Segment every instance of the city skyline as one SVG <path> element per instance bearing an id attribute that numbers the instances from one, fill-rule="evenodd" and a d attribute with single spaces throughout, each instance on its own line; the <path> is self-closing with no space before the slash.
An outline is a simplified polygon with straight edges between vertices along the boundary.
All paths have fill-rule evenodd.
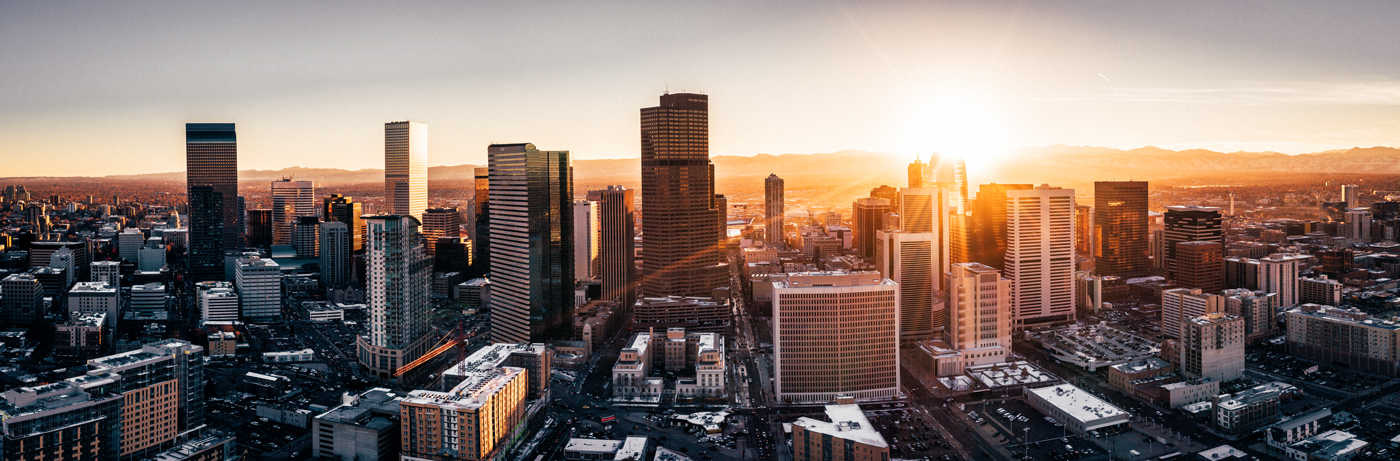
<path id="1" fill-rule="evenodd" d="M 1199 5 L 1215 14 L 1198 15 L 1163 5 L 987 4 L 909 4 L 888 1 L 856 8 L 839 4 L 807 9 L 792 4 L 681 6 L 643 8 L 428 5 L 407 13 L 362 5 L 327 14 L 322 8 L 287 4 L 266 18 L 241 8 L 149 5 L 72 7 L 9 5 L 0 7 L 0 39 L 36 45 L 8 50 L 0 75 L 14 84 L 0 91 L 0 157 L 9 159 L 6 176 L 130 174 L 179 170 L 177 123 L 212 119 L 238 122 L 244 166 L 260 169 L 340 164 L 350 169 L 379 167 L 373 126 L 387 119 L 420 119 L 439 128 L 429 145 L 431 165 L 485 164 L 480 146 L 509 139 L 535 139 L 545 145 L 569 145 L 578 159 L 637 158 L 631 112 L 662 90 L 715 93 L 713 155 L 739 155 L 828 152 L 850 149 L 914 154 L 936 151 L 968 157 L 970 171 L 988 170 L 988 160 L 1018 146 L 1089 145 L 1126 149 L 1148 146 L 1299 153 L 1400 143 L 1392 128 L 1400 119 L 1395 68 L 1383 11 L 1286 5 L 1258 12 L 1245 5 Z M 575 71 L 507 79 L 483 69 L 527 63 L 569 67 Z M 499 25 L 529 16 L 548 32 L 527 41 L 496 38 Z M 1345 24 L 1351 34 L 1292 33 L 1289 23 Z M 412 39 L 396 32 L 406 22 L 424 29 Z M 223 49 L 206 57 L 183 59 L 192 49 Z M 64 155 L 84 160 L 62 165 L 40 160 Z M 192 19 L 215 14 L 228 18 L 218 25 Z M 652 19 L 674 16 L 691 19 L 677 24 Z M 256 40 L 237 40 L 249 31 L 263 31 Z M 62 55 L 94 59 L 53 60 Z"/>

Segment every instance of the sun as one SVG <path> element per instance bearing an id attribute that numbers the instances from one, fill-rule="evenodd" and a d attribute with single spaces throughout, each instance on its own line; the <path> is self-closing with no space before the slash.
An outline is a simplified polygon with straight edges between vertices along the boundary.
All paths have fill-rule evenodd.
<path id="1" fill-rule="evenodd" d="M 987 177 L 1009 154 L 1005 119 L 1001 106 L 995 99 L 969 91 L 949 91 L 921 98 L 915 98 L 907 113 L 904 146 L 911 153 L 919 153 L 926 161 L 931 154 L 964 158 L 971 176 Z"/>

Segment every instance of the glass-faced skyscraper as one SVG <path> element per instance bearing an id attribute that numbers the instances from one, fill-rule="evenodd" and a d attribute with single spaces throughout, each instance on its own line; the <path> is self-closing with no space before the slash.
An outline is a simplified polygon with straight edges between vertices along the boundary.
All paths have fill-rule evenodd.
<path id="1" fill-rule="evenodd" d="M 1093 237 L 1096 272 L 1101 275 L 1129 278 L 1145 276 L 1150 273 L 1148 215 L 1148 183 L 1144 181 L 1095 181 Z"/>
<path id="2" fill-rule="evenodd" d="M 427 126 L 421 123 L 403 121 L 385 123 L 385 208 L 389 214 L 412 216 L 421 221 L 423 212 L 427 207 Z"/>
<path id="3" fill-rule="evenodd" d="M 187 188 L 190 208 L 202 210 L 202 216 L 191 216 L 191 269 L 195 274 L 195 281 L 222 279 L 221 262 L 223 250 L 239 249 L 243 244 L 239 226 L 242 220 L 237 207 L 237 149 L 235 127 L 233 123 L 186 123 Z M 210 203 L 196 203 L 195 200 L 212 200 L 208 193 L 194 194 L 192 189 L 199 186 L 209 186 L 214 193 L 219 194 L 217 205 Z M 219 230 L 217 235 L 207 232 L 197 235 L 193 230 L 196 226 L 207 231 Z M 219 238 L 217 242 L 197 241 L 201 238 Z M 213 255 L 195 253 L 196 248 L 200 251 L 215 251 Z M 219 267 L 196 266 L 196 264 L 213 264 Z M 216 218 L 217 222 L 200 221 Z"/>
<path id="4" fill-rule="evenodd" d="M 641 283 L 643 295 L 649 297 L 676 295 L 689 296 L 710 296 L 713 288 L 725 284 L 728 268 L 723 264 L 720 244 L 724 238 L 726 214 L 714 192 L 714 173 L 708 150 L 708 95 L 678 93 L 661 95 L 659 106 L 641 109 L 641 147 L 643 266 Z"/>
<path id="5" fill-rule="evenodd" d="M 527 143 L 490 145 L 488 151 L 490 178 L 491 290 L 491 322 L 492 340 L 498 342 L 535 342 L 573 338 L 573 296 L 574 274 L 572 169 L 568 151 L 542 151 Z"/>
<path id="6" fill-rule="evenodd" d="M 189 265 L 193 281 L 225 280 L 225 275 L 223 260 L 223 241 L 225 233 L 223 214 L 223 195 L 211 186 L 205 185 L 197 185 L 188 187 L 189 213 Z"/>
<path id="7" fill-rule="evenodd" d="M 285 178 L 271 183 L 272 212 L 272 244 L 277 245 L 285 245 L 292 244 L 293 230 L 301 217 L 315 217 L 316 213 L 315 204 L 315 187 L 313 181 L 295 181 Z"/>
<path id="8" fill-rule="evenodd" d="M 783 243 L 783 228 L 784 224 L 783 215 L 785 211 L 784 206 L 784 181 L 775 174 L 771 174 L 765 181 L 765 219 L 766 243 L 770 245 L 777 245 Z"/>
<path id="9" fill-rule="evenodd" d="M 634 205 L 635 191 L 618 185 L 609 187 L 605 190 L 589 191 L 587 198 L 598 203 L 599 219 L 599 238 L 600 242 L 598 271 L 602 282 L 602 300 L 619 300 L 624 312 L 629 311 L 636 300 L 635 247 L 635 210 Z"/>

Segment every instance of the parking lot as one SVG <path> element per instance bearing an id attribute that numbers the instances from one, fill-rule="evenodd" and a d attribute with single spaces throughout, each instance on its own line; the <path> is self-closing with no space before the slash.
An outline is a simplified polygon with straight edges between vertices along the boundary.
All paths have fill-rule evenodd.
<path id="1" fill-rule="evenodd" d="M 1309 361 L 1278 352 L 1252 352 L 1247 354 L 1246 363 L 1250 370 L 1291 382 L 1314 385 L 1355 396 L 1364 390 L 1379 387 L 1389 379 L 1384 377 L 1333 366 Z M 1305 373 L 1309 368 L 1317 365 L 1317 372 Z"/>
<path id="2" fill-rule="evenodd" d="M 895 406 L 883 404 L 878 406 L 874 405 L 863 406 L 864 412 L 868 420 L 881 434 L 889 445 L 891 457 L 907 458 L 950 459 L 961 459 L 957 453 L 932 425 L 932 421 L 926 419 L 906 406 Z M 815 416 L 821 418 L 825 416 Z"/>

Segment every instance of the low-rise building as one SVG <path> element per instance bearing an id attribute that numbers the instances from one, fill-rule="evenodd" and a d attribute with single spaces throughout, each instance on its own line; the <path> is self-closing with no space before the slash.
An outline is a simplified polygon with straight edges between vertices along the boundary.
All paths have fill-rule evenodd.
<path id="1" fill-rule="evenodd" d="M 1033 407 L 1063 423 L 1065 427 L 1079 434 L 1086 434 L 1090 431 L 1129 423 L 1130 417 L 1126 412 L 1071 384 L 1061 384 L 1059 385 L 1026 390 L 1027 401 Z"/>
<path id="2" fill-rule="evenodd" d="M 570 438 L 564 449 L 564 459 L 571 461 L 610 461 L 614 459 L 623 442 L 618 440 L 579 438 Z"/>
<path id="3" fill-rule="evenodd" d="M 525 403 L 529 385 L 526 369 L 514 367 L 503 367 L 475 373 L 448 392 L 416 390 L 400 402 L 402 428 L 401 445 L 402 459 L 420 459 L 442 461 L 466 461 L 493 460 L 509 450 L 525 416 Z"/>
<path id="4" fill-rule="evenodd" d="M 525 368 L 529 382 L 527 400 L 535 400 L 547 395 L 551 371 L 555 352 L 543 343 L 494 343 L 476 351 L 462 362 L 443 371 L 438 390 L 448 391 L 475 374 L 503 367 Z"/>
<path id="5" fill-rule="evenodd" d="M 1110 386 L 1130 395 L 1136 391 L 1131 382 L 1164 375 L 1172 373 L 1172 364 L 1158 358 L 1148 358 L 1109 366 L 1107 373 Z"/>
<path id="6" fill-rule="evenodd" d="M 1279 403 L 1287 395 L 1297 390 L 1294 386 L 1276 382 L 1262 385 L 1232 394 L 1222 394 L 1212 399 L 1213 409 L 1212 422 L 1216 428 L 1224 432 L 1237 435 L 1249 433 L 1260 428 L 1276 423 L 1280 420 Z"/>
<path id="7" fill-rule="evenodd" d="M 612 387 L 614 396 L 631 398 L 636 397 L 659 397 L 661 390 L 661 379 L 649 379 L 653 361 L 652 333 L 647 332 L 635 334 L 621 351 L 620 355 L 612 370 Z"/>
<path id="8" fill-rule="evenodd" d="M 670 297 L 640 298 L 633 307 L 633 327 L 642 329 L 647 328 L 663 329 L 673 327 L 681 327 L 689 331 L 722 333 L 728 325 L 731 314 L 728 304 L 706 297 L 691 297 L 670 296 Z"/>
<path id="9" fill-rule="evenodd" d="M 830 421 L 825 421 L 804 417 L 792 423 L 791 443 L 794 461 L 854 460 L 859 461 L 884 461 L 889 459 L 889 446 L 883 437 L 867 419 L 858 405 L 846 404 L 844 405 L 827 405 L 824 409 Z"/>
<path id="10" fill-rule="evenodd" d="M 1332 430 L 1302 440 L 1288 446 L 1286 452 L 1289 459 L 1300 461 L 1339 461 L 1351 459 L 1357 456 L 1369 443 L 1350 433 L 1339 430 Z"/>
<path id="11" fill-rule="evenodd" d="M 85 358 L 98 356 L 105 352 L 109 343 L 106 313 L 99 312 L 88 314 L 76 314 L 69 320 L 55 325 L 54 354 L 59 357 L 72 358 Z"/>
<path id="12" fill-rule="evenodd" d="M 1306 414 L 1294 417 L 1268 428 L 1266 432 L 1267 445 L 1278 452 L 1286 452 L 1287 448 L 1297 442 L 1317 434 L 1320 428 L 1321 422 L 1331 417 L 1333 412 L 1328 408 L 1322 408 Z"/>
<path id="13" fill-rule="evenodd" d="M 289 363 L 314 361 L 316 358 L 316 353 L 314 349 L 307 349 L 292 351 L 270 352 L 263 354 L 263 359 L 265 363 Z"/>
<path id="14" fill-rule="evenodd" d="M 236 356 L 237 336 L 234 332 L 228 331 L 217 331 L 207 335 L 208 343 L 208 350 L 210 357 L 231 357 Z"/>
<path id="15" fill-rule="evenodd" d="M 347 393 L 342 397 L 340 405 L 315 417 L 312 422 L 313 442 L 312 450 L 316 458 L 374 461 L 395 461 L 399 459 L 401 410 L 399 404 L 403 397 L 385 388 L 373 388 L 357 396 Z"/>
<path id="16" fill-rule="evenodd" d="M 1342 308 L 1313 304 L 1306 304 L 1286 312 L 1287 346 L 1290 354 L 1304 358 L 1329 363 L 1343 363 L 1350 367 L 1363 371 L 1394 376 L 1400 371 L 1400 326 L 1391 321 L 1374 318 L 1357 308 Z"/>
<path id="17" fill-rule="evenodd" d="M 669 328 L 664 337 L 660 337 L 662 344 L 652 346 L 653 350 L 664 351 L 663 363 L 666 371 L 678 372 L 683 378 L 679 379 L 675 388 L 677 397 L 690 398 L 710 398 L 722 396 L 725 389 L 725 351 L 723 335 L 715 333 L 688 333 L 682 328 Z"/>
<path id="18" fill-rule="evenodd" d="M 180 444 L 171 449 L 153 456 L 149 461 L 232 461 L 242 459 L 242 453 L 238 450 L 235 434 L 209 431 L 204 435 Z"/>

